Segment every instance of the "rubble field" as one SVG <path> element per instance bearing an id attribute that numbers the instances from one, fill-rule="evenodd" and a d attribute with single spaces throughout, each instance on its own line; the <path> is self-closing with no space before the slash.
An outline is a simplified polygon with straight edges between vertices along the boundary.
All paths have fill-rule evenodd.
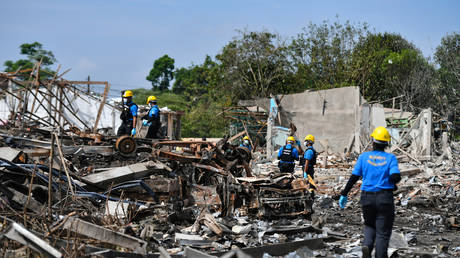
<path id="1" fill-rule="evenodd" d="M 349 205 L 342 211 L 338 206 L 339 194 L 346 184 L 359 153 L 369 149 L 368 129 L 373 126 L 367 117 L 366 131 L 349 125 L 350 135 L 343 136 L 341 142 L 346 148 L 343 154 L 335 154 L 326 147 L 320 152 L 315 168 L 315 179 L 303 179 L 299 165 L 293 175 L 278 172 L 276 156 L 276 138 L 285 141 L 287 129 L 279 127 L 273 130 L 275 114 L 270 113 L 267 123 L 255 118 L 259 134 L 265 126 L 271 142 L 252 152 L 237 144 L 242 135 L 249 135 L 246 123 L 240 123 L 244 130 L 216 141 L 200 140 L 180 140 L 180 112 L 167 112 L 167 137 L 153 140 L 140 137 L 114 136 L 116 105 L 106 104 L 105 97 L 95 99 L 99 105 L 98 112 L 86 112 L 74 103 L 91 102 L 93 97 L 77 89 L 68 81 L 55 79 L 46 82 L 35 79 L 33 84 L 15 80 L 10 74 L 0 74 L 1 95 L 0 106 L 8 107 L 8 118 L 0 121 L 0 223 L 2 257 L 281 257 L 361 257 L 362 225 L 359 182 L 349 195 Z M 402 178 L 395 192 L 396 218 L 389 251 L 389 257 L 460 257 L 460 166 L 460 142 L 450 141 L 442 120 L 436 121 L 442 126 L 431 128 L 432 111 L 424 110 L 419 116 L 412 116 L 406 127 L 395 127 L 393 131 L 398 140 L 388 149 L 398 157 Z M 384 114 L 383 107 L 366 105 L 367 113 Z M 267 115 L 258 111 L 258 118 Z M 353 151 L 354 144 L 361 151 Z"/>

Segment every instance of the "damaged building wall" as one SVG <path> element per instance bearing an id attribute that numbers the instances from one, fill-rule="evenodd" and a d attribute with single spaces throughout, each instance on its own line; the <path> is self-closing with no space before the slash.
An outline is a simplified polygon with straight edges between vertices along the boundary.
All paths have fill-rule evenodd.
<path id="1" fill-rule="evenodd" d="M 369 104 L 364 100 L 359 91 L 359 87 L 344 87 L 334 89 L 315 91 L 307 91 L 302 93 L 276 96 L 279 101 L 279 114 L 275 120 L 275 125 L 280 125 L 283 127 L 275 127 L 272 136 L 272 147 L 279 147 L 280 137 L 283 137 L 284 142 L 286 133 L 281 128 L 289 128 L 290 123 L 293 123 L 297 128 L 296 136 L 301 140 L 308 134 L 314 135 L 316 140 L 315 147 L 320 151 L 327 149 L 330 153 L 342 153 L 351 151 L 360 152 L 366 146 L 369 141 L 370 132 L 375 128 L 379 126 L 386 126 L 384 107 L 379 104 Z M 238 105 L 247 106 L 255 105 L 270 110 L 270 99 L 258 99 L 250 101 L 240 101 Z M 277 134 L 278 131 L 282 131 L 282 134 Z"/>
<path id="2" fill-rule="evenodd" d="M 348 146 L 351 138 L 355 134 L 355 130 L 358 119 L 357 114 L 361 101 L 361 97 L 358 87 L 346 87 L 334 89 L 287 95 L 280 97 L 281 115 L 282 124 L 294 123 L 298 129 L 298 135 L 302 138 L 308 134 L 314 135 L 318 142 L 322 145 L 323 149 L 327 148 L 336 153 L 343 153 Z"/>

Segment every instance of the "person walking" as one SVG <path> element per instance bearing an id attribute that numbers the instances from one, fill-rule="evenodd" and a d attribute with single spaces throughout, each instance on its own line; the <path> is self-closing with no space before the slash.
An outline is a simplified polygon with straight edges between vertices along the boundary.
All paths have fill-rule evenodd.
<path id="1" fill-rule="evenodd" d="M 308 178 L 308 174 L 313 180 L 314 178 L 314 165 L 316 164 L 317 154 L 317 153 L 313 147 L 313 146 L 315 139 L 313 135 L 310 134 L 305 137 L 305 139 L 304 143 L 307 149 L 306 150 L 303 157 L 303 164 L 302 162 L 303 174 L 304 178 Z"/>
<path id="2" fill-rule="evenodd" d="M 387 252 L 395 215 L 395 209 L 393 195 L 393 191 L 401 178 L 397 160 L 395 155 L 384 151 L 390 141 L 390 135 L 386 128 L 382 127 L 377 127 L 371 135 L 373 142 L 373 150 L 368 152 L 363 153 L 359 156 L 351 176 L 341 194 L 339 201 L 339 206 L 344 209 L 348 200 L 347 195 L 355 183 L 362 177 L 361 194 L 361 203 L 364 220 L 364 240 L 362 248 L 363 257 L 370 257 L 375 244 L 375 256 L 378 258 L 384 258 L 388 257 Z"/>

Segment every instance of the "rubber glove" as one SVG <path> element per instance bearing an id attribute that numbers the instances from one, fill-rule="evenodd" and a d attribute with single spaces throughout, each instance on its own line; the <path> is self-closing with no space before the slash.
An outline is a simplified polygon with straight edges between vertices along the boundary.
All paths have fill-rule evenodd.
<path id="1" fill-rule="evenodd" d="M 131 132 L 131 135 L 134 136 L 136 135 L 136 128 L 133 128 Z"/>
<path id="2" fill-rule="evenodd" d="M 341 209 L 344 209 L 346 205 L 348 199 L 347 196 L 342 196 L 341 194 L 339 201 L 339 205 Z"/>
<path id="3" fill-rule="evenodd" d="M 143 124 L 143 126 L 147 126 L 148 124 L 148 120 L 143 120 L 142 126 Z"/>

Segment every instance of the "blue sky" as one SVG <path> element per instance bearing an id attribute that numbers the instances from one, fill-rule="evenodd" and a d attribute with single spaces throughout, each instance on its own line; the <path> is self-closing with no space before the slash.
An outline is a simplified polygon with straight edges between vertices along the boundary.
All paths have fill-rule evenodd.
<path id="1" fill-rule="evenodd" d="M 167 53 L 175 59 L 177 68 L 202 63 L 207 54 L 213 56 L 237 34 L 236 30 L 243 29 L 259 31 L 265 29 L 277 33 L 286 38 L 293 37 L 310 22 L 320 23 L 324 20 L 335 21 L 337 14 L 342 22 L 349 20 L 354 23 L 366 22 L 377 32 L 397 32 L 421 49 L 425 56 L 432 56 L 442 37 L 449 33 L 460 32 L 460 1 L 450 0 L 428 1 L 424 0 L 350 1 L 337 0 L 297 1 L 250 0 L 242 1 L 227 1 L 131 0 L 28 0 L 14 1 L 0 0 L 0 29 L 2 36 L 0 43 L 0 62 L 19 59 L 19 44 L 37 41 L 43 44 L 44 48 L 53 52 L 64 70 L 73 69 L 63 77 L 73 80 L 84 80 L 89 74 L 92 80 L 108 80 L 114 89 L 150 87 L 149 83 L 145 78 L 152 66 L 155 59 Z"/>

